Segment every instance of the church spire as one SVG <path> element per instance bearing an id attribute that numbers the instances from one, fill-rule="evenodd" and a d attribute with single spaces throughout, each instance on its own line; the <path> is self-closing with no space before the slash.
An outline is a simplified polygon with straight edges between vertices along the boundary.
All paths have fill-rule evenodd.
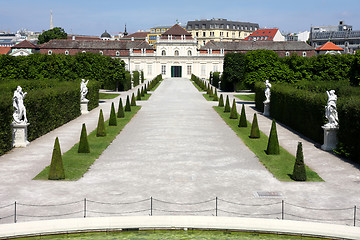
<path id="1" fill-rule="evenodd" d="M 128 34 L 126 28 L 126 23 L 125 25 L 124 36 L 125 38 Z"/>
<path id="2" fill-rule="evenodd" d="M 52 9 L 51 11 L 51 16 L 50 29 L 53 29 L 53 18 Z"/>

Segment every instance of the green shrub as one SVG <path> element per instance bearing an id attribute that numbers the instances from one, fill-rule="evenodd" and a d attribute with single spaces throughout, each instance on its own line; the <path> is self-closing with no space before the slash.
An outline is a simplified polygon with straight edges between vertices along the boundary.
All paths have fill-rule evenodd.
<path id="1" fill-rule="evenodd" d="M 133 81 L 134 87 L 139 85 L 140 81 L 139 80 L 139 72 L 137 71 L 133 71 Z"/>
<path id="2" fill-rule="evenodd" d="M 11 126 L 13 110 L 12 101 L 12 96 L 10 91 L 7 93 L 1 93 L 0 96 L 0 155 L 1 155 L 8 151 L 12 148 L 12 131 Z"/>
<path id="3" fill-rule="evenodd" d="M 109 126 L 117 126 L 117 119 L 115 111 L 114 103 L 112 101 L 111 108 L 109 122 Z"/>
<path id="4" fill-rule="evenodd" d="M 141 88 L 140 95 L 141 93 L 141 97 L 144 97 L 145 96 L 144 87 L 143 85 Z M 140 100 L 141 100 L 141 99 L 140 98 Z"/>
<path id="5" fill-rule="evenodd" d="M 269 155 L 276 155 L 280 154 L 280 148 L 278 140 L 277 132 L 276 128 L 276 124 L 275 119 L 273 119 L 269 137 L 268 142 L 268 144 L 266 152 Z"/>
<path id="6" fill-rule="evenodd" d="M 218 101 L 219 100 L 218 95 L 216 87 L 214 93 L 213 97 L 213 101 Z"/>
<path id="7" fill-rule="evenodd" d="M 252 123 L 250 135 L 249 137 L 252 138 L 260 138 L 260 131 L 258 125 L 257 116 L 255 112 L 254 115 Z"/>
<path id="8" fill-rule="evenodd" d="M 65 179 L 65 173 L 62 160 L 61 151 L 58 136 L 55 140 L 52 156 L 49 173 L 48 178 L 50 180 L 58 180 Z"/>
<path id="9" fill-rule="evenodd" d="M 297 148 L 295 163 L 292 176 L 291 176 L 293 180 L 298 181 L 306 181 L 306 171 L 303 156 L 302 144 L 303 143 L 299 142 Z"/>
<path id="10" fill-rule="evenodd" d="M 237 126 L 242 127 L 247 127 L 247 121 L 245 111 L 245 107 L 243 103 L 242 106 L 241 113 L 239 123 L 239 125 Z"/>
<path id="11" fill-rule="evenodd" d="M 133 106 L 136 106 L 136 102 L 134 93 L 132 93 L 131 104 L 129 105 Z"/>
<path id="12" fill-rule="evenodd" d="M 122 100 L 120 97 L 118 109 L 117 118 L 124 118 L 125 116 L 124 110 L 123 107 Z"/>
<path id="13" fill-rule="evenodd" d="M 100 109 L 100 112 L 98 122 L 96 136 L 98 137 L 102 137 L 106 136 L 106 132 L 104 120 L 103 113 L 102 109 Z"/>
<path id="14" fill-rule="evenodd" d="M 140 90 L 138 87 L 136 100 L 141 100 L 141 95 Z"/>
<path id="15" fill-rule="evenodd" d="M 219 107 L 224 107 L 223 95 L 221 93 L 220 96 L 218 104 Z"/>
<path id="16" fill-rule="evenodd" d="M 130 112 L 131 110 L 131 106 L 129 98 L 129 96 L 127 95 L 125 107 L 125 112 Z"/>
<path id="17" fill-rule="evenodd" d="M 230 107 L 229 98 L 227 94 L 226 102 L 224 110 L 224 112 L 230 112 Z"/>
<path id="18" fill-rule="evenodd" d="M 83 123 L 81 133 L 79 145 L 78 149 L 78 153 L 90 153 L 90 150 L 88 142 L 87 135 L 86 127 L 85 123 Z"/>
<path id="19" fill-rule="evenodd" d="M 145 83 L 144 90 L 144 95 L 147 94 L 147 85 Z"/>
<path id="20" fill-rule="evenodd" d="M 230 115 L 230 119 L 236 119 L 238 118 L 238 114 L 237 112 L 235 99 L 233 99 L 233 102 Z"/>

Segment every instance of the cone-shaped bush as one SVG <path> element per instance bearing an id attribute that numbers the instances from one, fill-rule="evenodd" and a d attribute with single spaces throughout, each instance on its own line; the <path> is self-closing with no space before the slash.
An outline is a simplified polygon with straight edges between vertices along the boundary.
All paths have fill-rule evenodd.
<path id="1" fill-rule="evenodd" d="M 131 106 L 136 106 L 136 102 L 134 93 L 132 93 L 131 104 Z"/>
<path id="2" fill-rule="evenodd" d="M 49 173 L 48 178 L 50 180 L 58 180 L 65 179 L 65 173 L 62 159 L 60 146 L 58 136 L 55 140 L 52 156 Z"/>
<path id="3" fill-rule="evenodd" d="M 260 133 L 258 125 L 257 116 L 255 112 L 254 114 L 253 121 L 252 123 L 250 135 L 249 137 L 252 138 L 260 138 Z"/>
<path id="4" fill-rule="evenodd" d="M 87 133 L 85 123 L 83 123 L 81 133 L 80 140 L 79 144 L 78 153 L 90 153 L 90 150 L 87 137 Z"/>
<path id="5" fill-rule="evenodd" d="M 240 116 L 239 125 L 237 126 L 242 127 L 247 127 L 247 121 L 246 117 L 244 104 L 242 104 L 241 114 Z"/>
<path id="6" fill-rule="evenodd" d="M 144 91 L 144 95 L 147 94 L 147 87 L 145 83 Z"/>
<path id="7" fill-rule="evenodd" d="M 122 101 L 122 100 L 120 97 L 119 103 L 117 115 L 117 118 L 123 118 L 125 117 Z"/>
<path id="8" fill-rule="evenodd" d="M 213 101 L 218 101 L 219 99 L 217 94 L 217 90 L 215 87 L 215 91 L 213 97 Z"/>
<path id="9" fill-rule="evenodd" d="M 292 176 L 291 176 L 293 180 L 298 181 L 306 181 L 306 171 L 303 156 L 302 144 L 303 143 L 299 142 L 297 147 L 296 158 Z"/>
<path id="10" fill-rule="evenodd" d="M 230 112 L 230 108 L 229 97 L 227 96 L 225 105 L 224 112 Z"/>
<path id="11" fill-rule="evenodd" d="M 112 102 L 110 115 L 109 122 L 109 126 L 117 126 L 117 120 L 114 106 L 114 102 L 113 104 Z"/>
<path id="12" fill-rule="evenodd" d="M 131 111 L 131 107 L 130 103 L 129 96 L 127 96 L 125 108 L 125 112 L 130 112 Z"/>
<path id="13" fill-rule="evenodd" d="M 219 99 L 218 106 L 220 107 L 224 107 L 223 95 L 221 94 Z"/>
<path id="14" fill-rule="evenodd" d="M 269 155 L 276 155 L 280 154 L 280 150 L 277 133 L 276 127 L 276 123 L 274 119 L 273 119 L 269 137 L 268 142 L 268 144 L 266 152 Z"/>
<path id="15" fill-rule="evenodd" d="M 140 94 L 141 94 L 141 97 L 144 97 L 145 95 L 144 91 L 144 87 L 142 86 Z M 140 98 L 140 100 L 141 100 L 141 99 Z"/>
<path id="16" fill-rule="evenodd" d="M 138 87 L 136 100 L 141 100 L 141 95 L 140 90 Z"/>
<path id="17" fill-rule="evenodd" d="M 236 119 L 238 118 L 238 114 L 237 112 L 235 99 L 233 99 L 233 104 L 231 109 L 230 118 L 231 119 Z"/>
<path id="18" fill-rule="evenodd" d="M 100 111 L 98 122 L 97 129 L 96 137 L 102 137 L 106 136 L 106 131 L 104 121 L 103 112 L 101 108 Z"/>

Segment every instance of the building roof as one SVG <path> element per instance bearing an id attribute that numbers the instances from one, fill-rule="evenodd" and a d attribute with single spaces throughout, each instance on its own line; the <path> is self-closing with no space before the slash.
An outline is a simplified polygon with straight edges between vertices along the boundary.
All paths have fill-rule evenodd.
<path id="1" fill-rule="evenodd" d="M 111 36 L 105 29 L 105 31 L 101 36 L 101 38 L 111 38 Z"/>
<path id="2" fill-rule="evenodd" d="M 263 49 L 277 51 L 305 51 L 314 50 L 314 48 L 304 42 L 299 42 L 295 41 L 291 42 L 281 41 L 255 41 L 257 42 L 241 40 L 243 41 L 221 42 L 214 41 L 210 41 L 199 50 L 206 50 L 210 49 L 215 50 L 219 50 L 223 49 L 226 51 L 239 51 L 237 52 L 245 51 L 249 51 Z"/>
<path id="3" fill-rule="evenodd" d="M 72 35 L 68 34 L 67 37 L 68 40 L 72 40 L 73 37 L 75 37 L 75 40 L 101 40 L 98 36 L 94 36 L 78 35 Z"/>
<path id="4" fill-rule="evenodd" d="M 188 21 L 186 28 L 187 30 L 202 29 L 226 29 L 233 30 L 252 31 L 257 30 L 260 26 L 256 23 L 245 22 L 231 21 L 226 20 L 228 19 L 218 18 L 214 18 L 210 19 L 204 19 L 192 21 Z"/>
<path id="5" fill-rule="evenodd" d="M 13 46 L 12 45 L 12 49 L 39 49 L 39 47 L 26 40 L 25 40 L 23 41 L 22 41 L 19 43 Z"/>
<path id="6" fill-rule="evenodd" d="M 136 40 L 136 38 L 140 38 L 145 39 L 150 32 L 137 32 L 133 33 L 129 35 L 126 36 L 126 38 L 130 38 L 134 37 Z"/>
<path id="7" fill-rule="evenodd" d="M 0 47 L 0 55 L 8 54 L 8 53 L 11 49 L 11 47 Z"/>
<path id="8" fill-rule="evenodd" d="M 186 39 L 193 39 L 192 36 L 192 34 L 186 31 L 184 28 L 177 24 L 176 24 L 162 34 L 161 35 L 161 39 L 167 39 L 169 35 L 173 37 L 173 39 L 181 39 L 181 36 L 186 36 Z"/>
<path id="9" fill-rule="evenodd" d="M 126 40 L 116 41 L 118 40 L 110 41 L 100 41 L 96 40 L 92 41 L 78 40 L 72 40 L 54 39 L 50 41 L 41 45 L 40 48 L 43 49 L 98 49 L 105 49 L 103 50 L 110 49 L 118 50 L 131 49 L 143 49 L 141 48 L 149 49 L 153 49 L 146 41 L 142 40 L 136 40 L 132 41 L 130 40 Z"/>
<path id="10" fill-rule="evenodd" d="M 338 51 L 344 51 L 344 49 L 340 47 L 329 41 L 329 42 L 326 43 L 319 47 L 314 50 L 319 51 L 333 51 L 331 50 Z"/>
<path id="11" fill-rule="evenodd" d="M 274 38 L 276 34 L 279 30 L 280 29 L 261 29 L 254 31 L 254 32 L 244 39 L 245 40 L 252 40 L 254 36 L 255 37 L 267 37 L 266 40 L 267 41 L 273 41 Z"/>

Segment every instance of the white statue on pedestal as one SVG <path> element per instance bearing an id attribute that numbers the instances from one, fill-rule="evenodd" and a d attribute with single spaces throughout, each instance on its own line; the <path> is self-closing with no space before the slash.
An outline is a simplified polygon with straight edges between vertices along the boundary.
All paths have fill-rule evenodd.
<path id="1" fill-rule="evenodd" d="M 85 79 L 83 79 L 82 78 L 80 87 L 81 97 L 81 101 L 87 100 L 86 97 L 86 96 L 88 92 L 87 83 L 88 85 L 89 80 L 85 81 Z"/>
<path id="2" fill-rule="evenodd" d="M 22 89 L 19 85 L 15 91 L 14 90 L 13 103 L 14 110 L 13 117 L 13 123 L 18 124 L 26 124 L 27 122 L 26 109 L 23 101 L 27 93 L 28 92 L 23 93 Z"/>
<path id="3" fill-rule="evenodd" d="M 265 91 L 265 95 L 266 99 L 264 102 L 265 103 L 269 103 L 270 101 L 270 97 L 271 93 L 270 89 L 272 85 L 270 84 L 269 80 L 266 80 L 265 83 L 265 87 L 266 87 Z"/>
<path id="4" fill-rule="evenodd" d="M 333 128 L 338 128 L 338 116 L 336 104 L 337 102 L 337 95 L 335 94 L 335 90 L 329 90 L 331 91 L 326 91 L 328 98 L 327 105 L 325 108 L 325 115 L 328 120 L 328 123 L 323 126 Z"/>

